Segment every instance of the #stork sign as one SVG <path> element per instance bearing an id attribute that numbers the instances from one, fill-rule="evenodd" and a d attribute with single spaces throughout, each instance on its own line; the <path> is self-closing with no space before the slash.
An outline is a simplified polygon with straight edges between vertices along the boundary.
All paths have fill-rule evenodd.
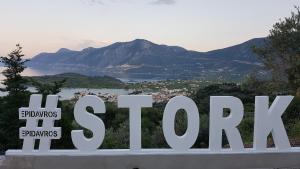
<path id="1" fill-rule="evenodd" d="M 20 128 L 20 139 L 23 139 L 23 146 L 22 150 L 7 150 L 6 155 L 37 155 L 46 154 L 55 155 L 68 154 L 66 155 L 79 154 L 91 155 L 100 154 L 128 154 L 151 153 L 157 154 L 180 153 L 192 153 L 196 154 L 215 153 L 228 153 L 283 152 L 300 152 L 300 148 L 291 146 L 281 117 L 292 100 L 294 96 L 277 96 L 275 100 L 270 105 L 268 96 L 255 96 L 255 112 L 253 144 L 253 148 L 244 148 L 243 141 L 240 133 L 237 127 L 242 121 L 244 114 L 244 109 L 242 101 L 238 98 L 231 96 L 214 96 L 210 97 L 209 136 L 209 149 L 193 149 L 191 148 L 195 143 L 199 133 L 200 119 L 198 109 L 193 100 L 184 96 L 177 96 L 169 100 L 164 110 L 162 125 L 163 133 L 166 141 L 171 148 L 167 149 L 142 149 L 141 140 L 141 120 L 142 108 L 152 107 L 153 100 L 151 95 L 123 95 L 118 97 L 118 108 L 129 108 L 129 119 L 130 145 L 129 149 L 104 150 L 99 148 L 105 138 L 105 126 L 102 120 L 94 114 L 105 114 L 106 110 L 104 101 L 99 97 L 90 95 L 80 98 L 75 105 L 74 110 L 75 121 L 82 127 L 92 132 L 92 137 L 88 138 L 85 136 L 83 130 L 73 130 L 71 133 L 72 141 L 76 149 L 74 150 L 51 150 L 51 139 L 60 139 L 62 128 L 54 126 L 54 121 L 61 119 L 61 110 L 57 108 L 58 96 L 54 95 L 48 95 L 45 108 L 41 108 L 42 95 L 31 95 L 29 107 L 19 109 L 19 118 L 26 121 L 26 126 Z M 186 131 L 182 136 L 178 136 L 175 131 L 175 119 L 177 111 L 181 109 L 185 110 L 187 117 L 187 127 Z M 222 131 L 226 131 L 225 132 L 230 148 L 226 149 L 222 148 Z M 275 144 L 275 148 L 267 148 L 267 137 L 271 134 Z M 230 114 L 226 117 L 222 116 L 224 109 L 230 109 Z M 38 149 L 34 149 L 36 140 L 40 140 Z M 94 113 L 87 112 L 87 107 L 92 108 Z M 38 125 L 41 120 L 42 124 Z"/>

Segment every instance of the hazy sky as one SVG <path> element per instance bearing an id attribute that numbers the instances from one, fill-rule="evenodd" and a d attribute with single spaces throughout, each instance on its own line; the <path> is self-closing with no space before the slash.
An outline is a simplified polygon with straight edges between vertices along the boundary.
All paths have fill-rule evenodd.
<path id="1" fill-rule="evenodd" d="M 53 52 L 63 47 L 78 50 L 89 46 L 98 47 L 110 44 L 117 41 L 129 41 L 138 38 L 144 38 L 159 44 L 178 45 L 192 50 L 205 51 L 226 47 L 232 45 L 257 37 L 266 37 L 273 24 L 281 18 L 290 16 L 290 12 L 294 10 L 293 6 L 296 5 L 300 6 L 300 0 L 0 0 L 0 55 L 6 54 L 14 47 L 16 43 L 20 43 L 24 48 L 24 53 L 29 57 L 37 54 L 40 52 Z"/>

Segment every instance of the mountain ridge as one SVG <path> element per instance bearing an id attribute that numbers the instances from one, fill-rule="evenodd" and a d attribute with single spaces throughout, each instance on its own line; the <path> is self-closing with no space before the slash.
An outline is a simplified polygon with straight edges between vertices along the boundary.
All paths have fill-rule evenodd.
<path id="1" fill-rule="evenodd" d="M 222 79 L 228 76 L 235 78 L 239 78 L 255 69 L 262 67 L 261 63 L 252 51 L 251 46 L 263 46 L 265 38 L 255 38 L 240 44 L 225 48 L 204 52 L 192 51 L 179 46 L 172 46 L 157 44 L 144 39 L 137 39 L 127 42 L 117 42 L 107 46 L 99 48 L 86 48 L 80 51 L 75 51 L 64 48 L 59 49 L 56 53 L 42 53 L 36 56 L 29 62 L 29 66 L 35 68 L 49 71 L 54 70 L 60 73 L 68 72 L 81 73 L 87 75 L 106 75 L 121 78 L 147 78 L 170 79 L 186 79 L 201 78 L 206 79 L 210 77 Z"/>

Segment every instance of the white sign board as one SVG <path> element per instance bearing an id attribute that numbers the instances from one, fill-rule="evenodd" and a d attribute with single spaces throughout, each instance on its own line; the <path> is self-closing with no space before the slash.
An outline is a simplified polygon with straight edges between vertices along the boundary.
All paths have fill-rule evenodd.
<path id="1" fill-rule="evenodd" d="M 41 107 L 42 95 L 31 95 L 29 107 L 19 109 L 19 116 L 20 120 L 26 120 L 26 126 L 20 128 L 20 139 L 24 139 L 22 150 L 8 150 L 5 154 L 10 155 L 79 155 L 81 154 L 88 155 L 104 154 L 108 155 L 113 154 L 119 155 L 126 154 L 142 154 L 146 153 L 155 154 L 200 154 L 223 153 L 246 153 L 269 152 L 300 152 L 300 148 L 291 146 L 283 123 L 281 117 L 292 100 L 294 96 L 277 96 L 275 100 L 270 105 L 268 96 L 259 96 L 255 97 L 255 115 L 253 148 L 244 148 L 243 141 L 240 133 L 237 127 L 242 121 L 244 114 L 244 107 L 242 101 L 238 98 L 231 96 L 214 96 L 210 97 L 209 135 L 209 149 L 191 149 L 199 135 L 200 118 L 197 106 L 192 99 L 184 96 L 177 96 L 171 99 L 167 104 L 164 111 L 162 122 L 163 134 L 171 149 L 142 149 L 141 142 L 141 109 L 147 107 L 152 107 L 153 100 L 151 95 L 123 95 L 118 97 L 118 108 L 129 108 L 129 119 L 130 145 L 129 149 L 104 150 L 99 148 L 105 138 L 105 126 L 101 118 L 91 113 L 87 112 L 86 108 L 90 106 L 95 114 L 105 114 L 106 110 L 104 101 L 99 97 L 90 95 L 80 98 L 75 105 L 74 110 L 75 121 L 81 126 L 89 130 L 93 133 L 92 137 L 88 138 L 83 134 L 83 130 L 73 130 L 71 134 L 72 141 L 77 150 L 51 150 L 50 148 L 52 139 L 60 139 L 61 135 L 61 127 L 54 127 L 54 121 L 61 119 L 61 110 L 57 108 L 58 96 L 54 95 L 48 95 L 45 108 Z M 182 136 L 178 136 L 175 132 L 175 117 L 178 110 L 183 109 L 187 112 L 187 127 L 186 131 Z M 222 148 L 222 131 L 225 131 L 230 147 L 226 149 Z M 270 132 L 275 143 L 275 148 L 267 148 L 267 138 Z M 225 108 L 231 110 L 228 117 L 223 117 L 223 112 Z M 39 149 L 34 149 L 35 140 L 40 140 Z M 41 126 L 38 126 L 40 120 L 42 122 Z"/>

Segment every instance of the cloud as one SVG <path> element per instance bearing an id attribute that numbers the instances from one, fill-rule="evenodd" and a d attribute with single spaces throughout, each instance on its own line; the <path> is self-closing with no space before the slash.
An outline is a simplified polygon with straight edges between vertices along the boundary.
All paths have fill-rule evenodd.
<path id="1" fill-rule="evenodd" d="M 84 3 L 86 3 L 90 5 L 103 5 L 105 4 L 101 1 L 103 0 L 80 0 Z"/>
<path id="2" fill-rule="evenodd" d="M 119 3 L 123 2 L 127 3 L 133 0 L 80 0 L 84 3 L 90 5 L 105 5 L 109 3 Z M 150 4 L 155 5 L 171 5 L 176 4 L 177 0 L 151 0 Z"/>
<path id="3" fill-rule="evenodd" d="M 83 3 L 91 5 L 105 5 L 111 3 L 119 3 L 124 2 L 126 3 L 130 1 L 131 0 L 81 0 Z"/>
<path id="4" fill-rule="evenodd" d="M 151 3 L 151 4 L 160 5 L 172 5 L 176 3 L 176 0 L 156 0 L 152 2 Z"/>
<path id="5" fill-rule="evenodd" d="M 90 47 L 98 48 L 106 46 L 110 44 L 112 44 L 104 41 L 101 41 L 93 39 L 86 39 L 76 38 L 65 36 L 60 36 L 58 40 L 59 42 L 57 48 L 55 48 L 55 49 L 63 47 L 66 48 L 73 50 L 81 50 Z"/>
<path id="6" fill-rule="evenodd" d="M 100 47 L 107 46 L 108 44 L 108 43 L 100 41 L 94 40 L 81 40 L 77 42 L 73 45 L 74 47 L 74 49 L 78 50 L 82 50 L 82 49 L 90 47 L 94 47 L 98 48 Z"/>

